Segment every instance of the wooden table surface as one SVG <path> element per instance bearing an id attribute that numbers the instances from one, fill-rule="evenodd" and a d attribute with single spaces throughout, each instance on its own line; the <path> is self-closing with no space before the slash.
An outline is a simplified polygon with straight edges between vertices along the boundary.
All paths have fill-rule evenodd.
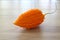
<path id="1" fill-rule="evenodd" d="M 0 1 L 0 40 L 60 40 L 60 0 L 46 0 L 45 2 L 44 0 L 40 0 L 40 2 L 41 4 L 40 5 L 43 10 L 43 11 L 46 11 L 46 12 L 48 11 L 51 12 L 51 10 L 48 9 L 50 8 L 50 5 L 52 5 L 53 8 L 51 8 L 54 11 L 56 6 L 52 5 L 54 3 L 56 2 L 57 3 L 57 9 L 56 9 L 56 12 L 54 14 L 46 15 L 44 22 L 41 25 L 38 26 L 40 28 L 32 29 L 32 30 L 25 30 L 26 29 L 20 28 L 20 27 L 16 26 L 13 24 L 13 21 L 16 19 L 20 12 L 21 12 L 19 8 L 20 6 L 19 7 L 17 6 L 17 3 L 19 5 L 19 3 L 18 3 L 19 1 L 18 0 L 15 0 L 16 3 L 15 3 L 15 9 L 14 6 L 12 6 L 13 5 L 13 2 L 8 5 L 8 4 L 5 4 L 5 3 L 9 3 L 7 0 L 6 1 Z M 12 0 L 10 0 L 10 3 Z M 46 8 L 46 9 L 43 9 L 43 8 Z M 17 9 L 16 7 L 18 7 Z M 26 2 L 26 0 L 25 1 Z M 10 4 L 12 4 L 10 5 Z M 28 1 L 28 0 L 27 0 Z M 5 3 L 4 3 L 5 2 Z M 51 4 L 52 3 L 52 4 Z M 27 4 L 28 5 L 28 4 Z M 32 4 L 31 4 L 32 5 Z M 25 6 L 25 5 L 24 5 Z"/>

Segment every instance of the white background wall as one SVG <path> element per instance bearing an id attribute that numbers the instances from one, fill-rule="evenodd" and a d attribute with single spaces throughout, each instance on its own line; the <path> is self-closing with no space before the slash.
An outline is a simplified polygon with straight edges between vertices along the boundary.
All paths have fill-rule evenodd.
<path id="1" fill-rule="evenodd" d="M 51 10 L 55 10 L 55 4 L 56 0 L 37 0 L 39 1 L 35 0 L 0 0 L 0 15 L 18 15 L 27 10 L 33 8 L 37 8 L 41 9 L 44 13 L 49 12 L 51 12 Z"/>

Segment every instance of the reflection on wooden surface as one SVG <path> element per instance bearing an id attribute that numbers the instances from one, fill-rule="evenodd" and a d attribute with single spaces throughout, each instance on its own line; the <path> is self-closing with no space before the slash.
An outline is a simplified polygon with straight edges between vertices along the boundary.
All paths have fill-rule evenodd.
<path id="1" fill-rule="evenodd" d="M 0 0 L 0 40 L 60 40 L 60 0 L 46 0 L 44 1 L 44 0 L 39 0 L 39 4 L 37 3 L 38 1 L 35 0 L 35 1 L 34 0 L 32 1 L 32 0 L 30 0 L 28 1 L 28 0 L 25 0 L 27 4 L 28 3 L 28 4 L 25 5 L 22 5 L 20 6 L 20 4 L 25 3 L 21 0 L 21 1 L 18 1 L 18 0 L 14 0 L 12 1 L 12 0 L 9 0 L 10 1 L 6 0 L 6 1 L 2 1 Z M 32 29 L 32 30 L 25 30 L 26 29 L 20 28 L 21 27 L 15 26 L 12 22 L 17 18 L 17 17 L 21 12 L 25 11 L 26 9 L 33 8 L 35 7 L 41 9 L 43 12 L 51 12 L 51 10 L 55 10 L 55 5 L 53 5 L 54 3 L 57 2 L 57 11 L 54 14 L 48 15 L 45 18 L 44 22 L 41 25 L 39 25 L 39 28 L 36 29 Z M 36 4 L 38 4 L 38 5 L 34 5 L 35 2 L 36 1 Z M 50 10 L 50 4 L 52 8 L 51 8 L 51 10 Z M 29 7 L 24 7 L 28 5 Z M 33 2 L 33 4 L 30 3 Z M 28 4 L 31 4 L 31 5 L 28 5 Z M 51 4 L 51 3 L 53 3 Z M 22 1 L 22 2 L 21 1 Z M 33 5 L 33 6 L 32 6 Z M 24 9 L 25 8 L 25 9 Z"/>

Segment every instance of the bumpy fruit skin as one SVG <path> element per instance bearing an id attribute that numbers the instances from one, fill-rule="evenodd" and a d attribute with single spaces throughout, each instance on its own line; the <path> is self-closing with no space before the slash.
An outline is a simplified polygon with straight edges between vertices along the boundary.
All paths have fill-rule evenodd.
<path id="1" fill-rule="evenodd" d="M 28 29 L 35 28 L 44 21 L 44 15 L 43 15 L 41 10 L 37 9 L 32 9 L 30 10 L 29 10 L 18 16 L 18 17 L 14 22 L 15 25 Z"/>

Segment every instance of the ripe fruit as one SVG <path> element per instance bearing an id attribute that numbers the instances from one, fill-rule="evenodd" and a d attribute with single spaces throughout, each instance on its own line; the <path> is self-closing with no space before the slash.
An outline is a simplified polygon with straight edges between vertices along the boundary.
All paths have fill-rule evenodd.
<path id="1" fill-rule="evenodd" d="M 29 10 L 22 14 L 18 16 L 18 17 L 14 22 L 15 25 L 28 29 L 35 28 L 44 21 L 44 15 L 43 15 L 41 10 L 37 9 L 33 9 Z"/>

